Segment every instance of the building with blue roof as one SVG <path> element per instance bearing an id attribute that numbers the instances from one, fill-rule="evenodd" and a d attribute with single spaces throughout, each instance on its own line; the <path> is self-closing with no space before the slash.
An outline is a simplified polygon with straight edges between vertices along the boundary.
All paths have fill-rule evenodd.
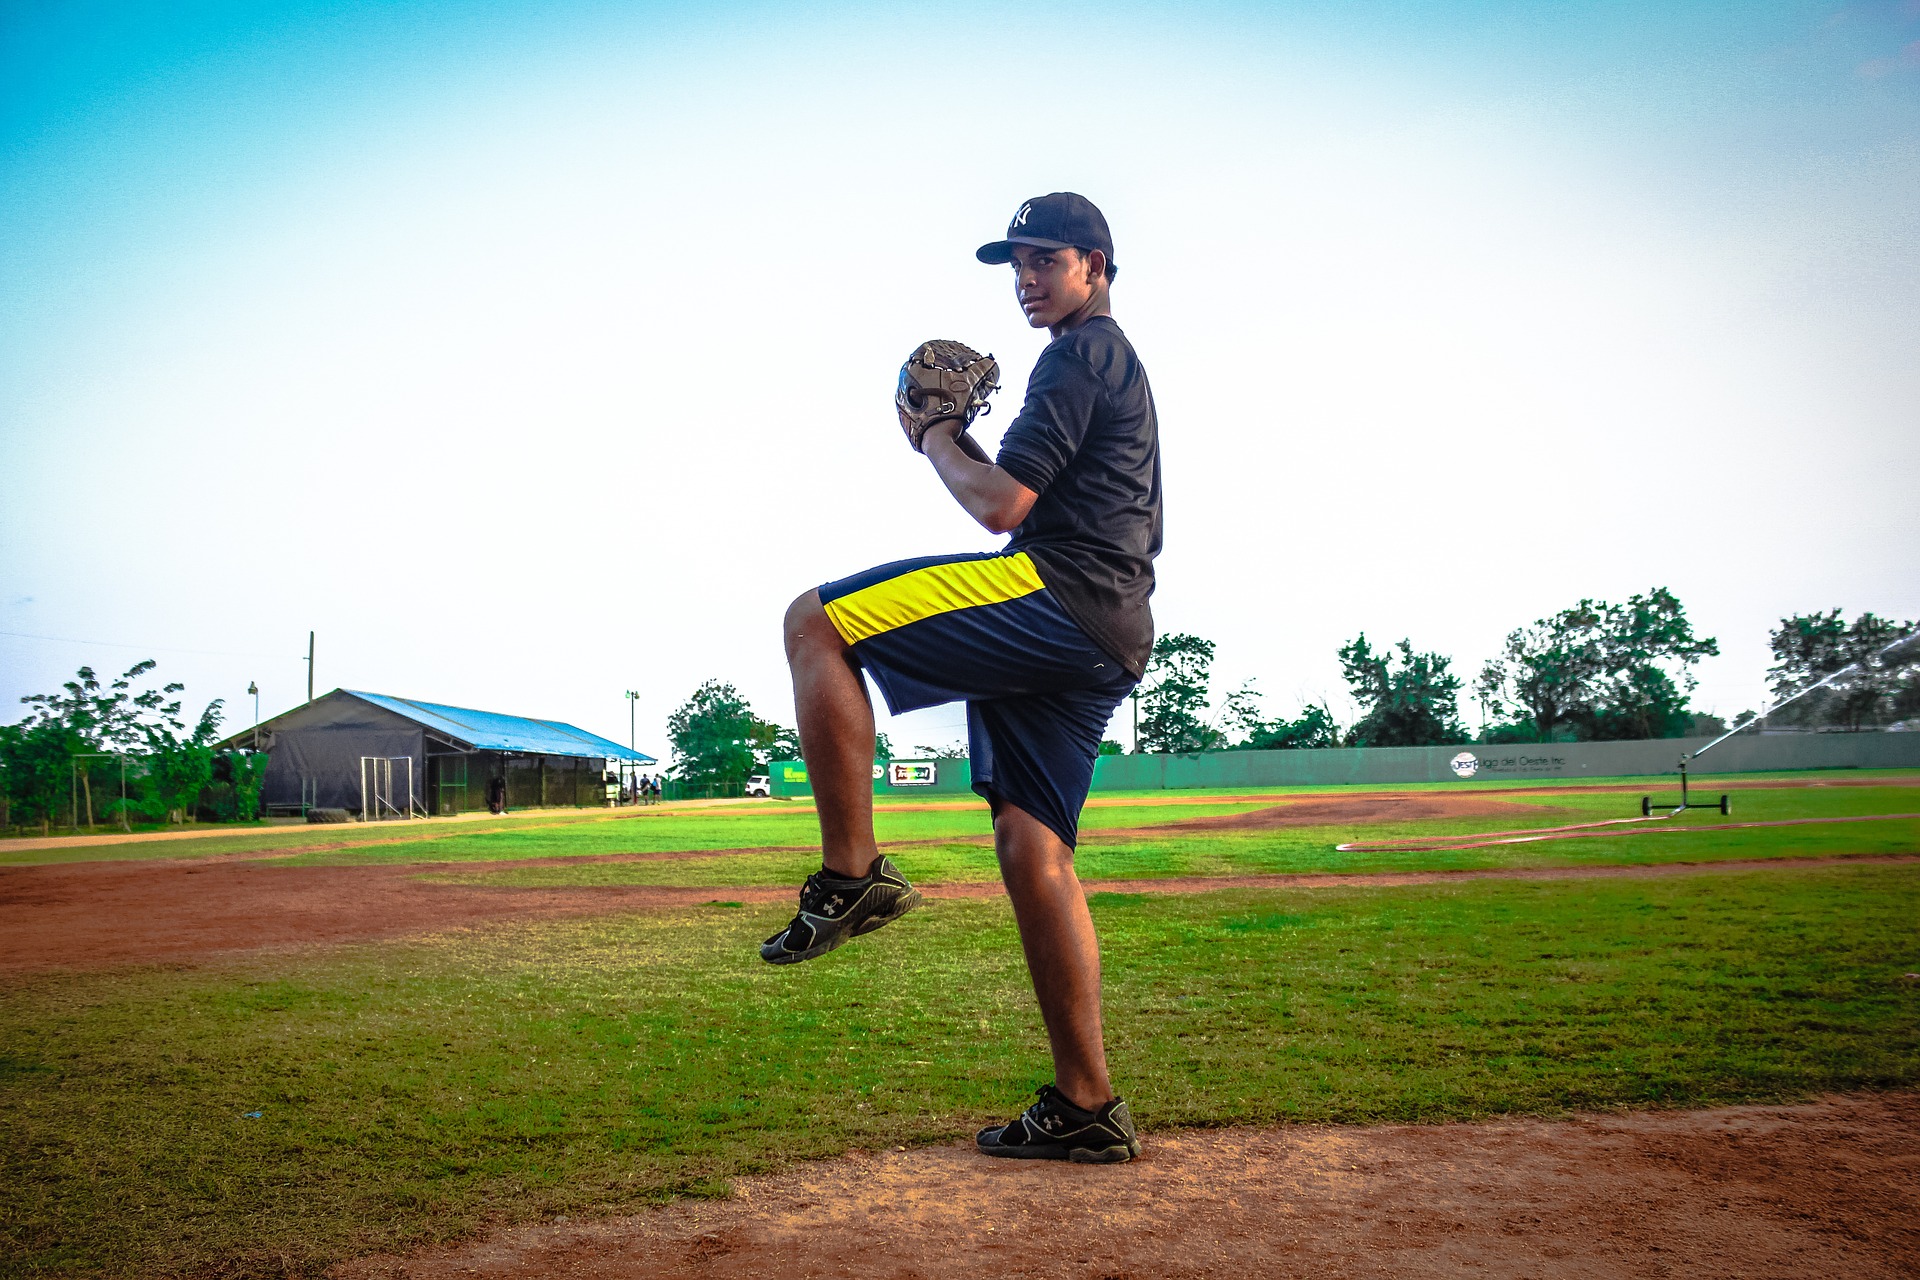
<path id="1" fill-rule="evenodd" d="M 338 807 L 368 817 L 453 814 L 488 808 L 489 794 L 503 794 L 507 808 L 605 805 L 620 775 L 656 763 L 653 757 L 568 724 L 361 691 L 339 689 L 230 737 L 218 745 L 230 749 L 260 749 L 270 753 L 261 800 L 269 813 Z"/>

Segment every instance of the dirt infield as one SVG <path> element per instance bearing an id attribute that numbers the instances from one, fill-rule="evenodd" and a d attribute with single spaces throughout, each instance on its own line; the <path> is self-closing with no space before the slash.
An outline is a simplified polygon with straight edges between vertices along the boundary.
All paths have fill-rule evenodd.
<path id="1" fill-rule="evenodd" d="M 265 862 L 206 860 L 63 864 L 0 869 L 0 973 L 94 969 L 139 963 L 188 963 L 223 954 L 399 938 L 466 928 L 504 919 L 538 920 L 690 906 L 719 899 L 746 903 L 791 902 L 795 886 L 689 887 L 628 886 L 533 888 L 422 880 L 419 873 L 433 869 L 491 870 L 504 864 L 457 864 L 343 867 L 284 867 Z M 1266 875 L 1089 881 L 1088 893 L 1188 893 L 1233 888 L 1307 889 L 1398 886 L 1472 879 L 1554 880 L 1605 877 L 1647 877 L 1794 868 L 1861 862 L 1920 862 L 1920 855 L 1878 855 L 1864 858 L 1796 858 L 1646 865 L 1394 873 Z M 997 881 L 923 885 L 929 898 L 987 898 L 1004 892 Z"/>
<path id="2" fill-rule="evenodd" d="M 1112 1168 L 993 1161 L 962 1145 L 862 1154 L 741 1181 L 728 1201 L 682 1202 L 639 1215 L 517 1229 L 403 1258 L 369 1257 L 334 1268 L 334 1280 L 722 1278 L 774 1276 L 1172 1278 L 1226 1276 L 1291 1277 L 1903 1277 L 1920 1272 L 1920 1094 L 1832 1096 L 1810 1104 L 1425 1126 L 1259 1128 L 1148 1134 L 1142 1160 Z"/>
<path id="3" fill-rule="evenodd" d="M 1443 818 L 1492 817 L 1540 820 L 1539 807 L 1468 792 L 1426 792 L 1300 797 L 1248 812 L 1194 818 L 1142 827 L 1088 829 L 1082 834 L 1086 841 L 1162 837 L 1170 834 L 1250 831 L 1299 826 L 1375 823 Z"/>

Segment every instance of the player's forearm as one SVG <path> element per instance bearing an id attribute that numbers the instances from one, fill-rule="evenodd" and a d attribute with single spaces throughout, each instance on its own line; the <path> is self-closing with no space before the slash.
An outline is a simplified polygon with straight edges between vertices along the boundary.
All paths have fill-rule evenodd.
<path id="1" fill-rule="evenodd" d="M 957 440 L 950 431 L 929 432 L 924 442 L 924 451 L 947 488 L 962 508 L 991 533 L 1007 533 L 1020 525 L 1037 499 L 1037 495 L 990 461 L 974 442 Z"/>
<path id="2" fill-rule="evenodd" d="M 991 465 L 994 461 L 972 437 L 963 430 L 954 437 L 955 442 L 967 456 L 977 462 L 984 463 Z"/>

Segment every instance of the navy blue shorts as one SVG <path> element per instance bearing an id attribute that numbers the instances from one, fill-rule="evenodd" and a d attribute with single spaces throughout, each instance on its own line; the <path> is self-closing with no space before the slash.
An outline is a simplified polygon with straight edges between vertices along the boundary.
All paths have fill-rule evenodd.
<path id="1" fill-rule="evenodd" d="M 879 687 L 892 714 L 958 701 L 967 702 L 972 787 L 994 806 L 1011 803 L 1033 816 L 1072 847 L 1103 734 L 1113 711 L 1137 683 L 1128 671 L 1086 635 L 1058 604 L 1026 553 L 928 557 L 891 563 L 821 586 L 818 591 L 830 620 Z"/>

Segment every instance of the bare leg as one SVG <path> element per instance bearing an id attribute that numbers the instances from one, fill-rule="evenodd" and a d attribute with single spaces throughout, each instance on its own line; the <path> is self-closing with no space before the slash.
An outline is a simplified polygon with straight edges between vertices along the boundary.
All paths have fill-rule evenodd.
<path id="1" fill-rule="evenodd" d="M 1073 1104 L 1092 1111 L 1113 1099 L 1104 1052 L 1101 1010 L 1101 977 L 1098 941 L 1086 900 L 1073 865 L 1073 850 L 1029 813 L 1004 803 L 994 823 L 997 855 L 1015 913 L 1028 966 L 1047 1032 L 1054 1062 L 1056 1086 Z"/>
<path id="2" fill-rule="evenodd" d="M 878 853 L 873 829 L 871 772 L 875 742 L 874 715 L 864 679 L 847 646 L 826 616 L 816 590 L 795 599 L 785 618 L 785 646 L 794 688 L 798 729 L 822 833 L 824 866 L 850 878 L 864 876 Z"/>

